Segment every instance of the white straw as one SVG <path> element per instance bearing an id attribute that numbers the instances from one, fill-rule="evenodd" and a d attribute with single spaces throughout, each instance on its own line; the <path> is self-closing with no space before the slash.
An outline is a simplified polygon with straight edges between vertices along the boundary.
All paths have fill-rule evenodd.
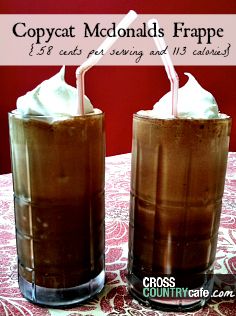
<path id="1" fill-rule="evenodd" d="M 164 54 L 160 55 L 162 59 L 166 72 L 171 84 L 172 102 L 172 115 L 177 118 L 177 109 L 178 97 L 179 79 L 177 74 L 175 70 L 171 59 L 168 50 L 166 50 L 166 54 Z M 166 45 L 163 37 L 153 37 L 156 46 L 159 51 L 166 49 Z M 153 27 L 153 23 L 156 23 L 158 30 L 159 28 L 159 24 L 157 20 L 158 19 L 152 19 L 148 21 L 148 27 L 151 28 Z"/>
<path id="2" fill-rule="evenodd" d="M 77 104 L 76 113 L 78 115 L 84 115 L 84 76 L 86 71 L 99 62 L 99 61 L 105 53 L 106 53 L 119 37 L 117 35 L 114 37 L 106 37 L 106 38 L 98 48 L 97 51 L 103 51 L 103 54 L 96 55 L 94 54 L 89 57 L 81 66 L 77 68 L 76 73 L 76 78 L 78 94 L 78 100 Z M 119 29 L 126 29 L 137 17 L 137 15 L 135 11 L 132 10 L 128 12 L 128 13 L 120 22 L 117 26 L 115 30 L 116 35 Z"/>

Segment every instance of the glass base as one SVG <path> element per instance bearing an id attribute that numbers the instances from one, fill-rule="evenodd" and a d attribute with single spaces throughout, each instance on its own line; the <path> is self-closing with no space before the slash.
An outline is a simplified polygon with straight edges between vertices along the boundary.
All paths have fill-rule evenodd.
<path id="1" fill-rule="evenodd" d="M 210 298 L 213 289 L 214 281 L 214 275 L 206 273 L 205 275 L 205 279 L 202 285 L 199 287 L 190 290 L 195 292 L 201 290 L 201 292 L 207 290 L 208 295 L 203 297 L 174 297 L 176 298 L 168 297 L 162 297 L 162 292 L 161 294 L 162 289 L 156 289 L 160 291 L 158 297 L 153 297 L 149 296 L 149 297 L 144 296 L 143 289 L 144 289 L 142 280 L 137 277 L 132 273 L 129 273 L 127 277 L 128 281 L 128 289 L 131 295 L 136 299 L 143 305 L 159 310 L 169 312 L 181 312 L 194 311 L 203 307 L 207 302 Z"/>
<path id="2" fill-rule="evenodd" d="M 78 286 L 69 288 L 59 288 L 57 289 L 41 287 L 31 283 L 26 280 L 19 275 L 19 286 L 22 293 L 25 298 L 31 302 L 37 304 L 50 307 L 67 307 L 81 303 L 86 300 L 89 299 L 97 294 L 103 289 L 105 281 L 105 274 L 104 269 L 98 276 L 88 282 Z"/>

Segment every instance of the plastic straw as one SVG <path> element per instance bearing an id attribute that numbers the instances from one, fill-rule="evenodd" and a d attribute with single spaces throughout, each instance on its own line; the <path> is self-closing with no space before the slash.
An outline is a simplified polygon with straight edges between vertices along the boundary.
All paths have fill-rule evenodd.
<path id="1" fill-rule="evenodd" d="M 169 54 L 168 50 L 166 50 L 166 54 L 162 54 L 161 57 L 168 77 L 170 81 L 171 86 L 172 102 L 172 115 L 176 118 L 178 114 L 177 109 L 178 97 L 179 79 L 177 74 L 175 70 Z M 159 51 L 166 49 L 166 45 L 164 39 L 161 37 L 153 37 L 156 46 Z M 157 20 L 158 19 L 152 19 L 148 21 L 148 27 L 151 28 L 153 27 L 153 23 L 156 23 L 158 30 L 159 28 L 159 24 Z"/>
<path id="2" fill-rule="evenodd" d="M 78 94 L 78 102 L 76 110 L 76 114 L 79 115 L 84 115 L 84 96 L 85 92 L 84 83 L 84 76 L 86 72 L 86 71 L 99 62 L 103 55 L 102 54 L 98 55 L 93 54 L 79 67 L 77 68 L 76 73 L 76 78 Z M 116 29 L 116 34 L 120 28 L 125 29 L 137 18 L 137 15 L 135 11 L 132 10 L 128 12 L 128 13 L 120 22 L 117 26 Z M 103 49 L 103 54 L 105 54 L 115 42 L 118 38 L 118 36 L 114 36 L 116 37 L 107 37 L 98 48 L 97 51 L 102 51 Z"/>

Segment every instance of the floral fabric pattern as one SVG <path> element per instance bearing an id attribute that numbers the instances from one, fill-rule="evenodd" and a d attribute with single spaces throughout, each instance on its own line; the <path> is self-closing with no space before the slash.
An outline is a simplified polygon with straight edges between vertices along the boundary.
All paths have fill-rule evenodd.
<path id="1" fill-rule="evenodd" d="M 102 292 L 95 298 L 80 306 L 68 309 L 50 309 L 33 305 L 23 298 L 19 290 L 17 280 L 17 262 L 15 238 L 12 179 L 10 174 L 0 175 L 0 316 L 85 316 L 100 315 L 159 316 L 164 315 L 174 316 L 174 313 L 167 313 L 147 308 L 141 305 L 129 295 L 126 285 L 126 273 L 128 250 L 128 229 L 129 207 L 130 167 L 130 153 L 106 158 L 106 244 L 105 248 L 106 264 L 106 284 Z M 219 235 L 215 267 L 215 273 L 220 274 L 226 273 L 232 276 L 231 282 L 235 287 L 236 281 L 236 153 L 229 153 L 228 165 Z M 235 315 L 236 307 L 236 300 L 220 298 L 221 299 L 211 299 L 207 306 L 198 311 L 190 313 L 181 313 L 177 315 L 199 316 L 204 315 L 213 316 L 217 315 L 226 316 Z M 226 281 L 219 278 L 219 286 Z"/>

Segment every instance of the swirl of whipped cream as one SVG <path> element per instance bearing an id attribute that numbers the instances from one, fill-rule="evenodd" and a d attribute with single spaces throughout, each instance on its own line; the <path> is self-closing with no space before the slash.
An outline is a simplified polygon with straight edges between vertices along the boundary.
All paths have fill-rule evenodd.
<path id="1" fill-rule="evenodd" d="M 71 116 L 76 115 L 75 111 L 77 99 L 77 89 L 74 87 L 66 83 L 64 78 L 65 76 L 65 66 L 63 66 L 59 72 L 55 75 L 49 79 L 44 81 L 31 91 L 22 96 L 17 99 L 17 109 L 23 116 L 27 115 L 52 116 Z M 93 106 L 88 98 L 84 95 L 84 104 L 85 114 L 89 113 L 94 112 Z"/>
<path id="2" fill-rule="evenodd" d="M 178 95 L 177 116 L 180 118 L 206 119 L 219 118 L 219 111 L 218 106 L 215 99 L 211 93 L 206 90 L 202 88 L 195 78 L 189 73 L 185 73 L 189 78 L 186 84 L 182 87 L 178 89 Z M 172 118 L 172 104 L 171 100 L 172 96 L 171 92 L 169 92 L 165 95 L 154 105 L 153 110 L 145 111 L 139 111 L 138 114 L 148 116 L 155 118 Z"/>

